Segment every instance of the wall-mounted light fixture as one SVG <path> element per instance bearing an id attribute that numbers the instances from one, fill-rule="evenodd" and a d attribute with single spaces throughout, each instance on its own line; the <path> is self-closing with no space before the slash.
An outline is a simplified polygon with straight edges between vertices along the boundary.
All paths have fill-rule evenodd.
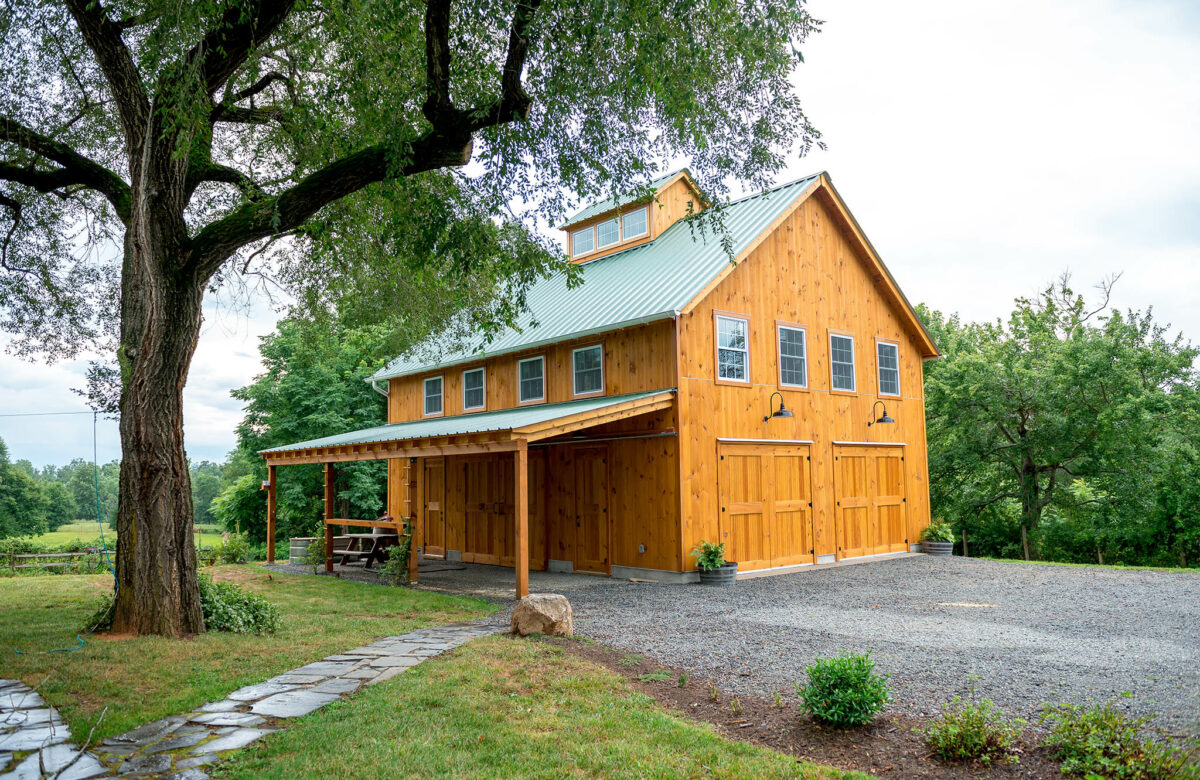
<path id="1" fill-rule="evenodd" d="M 872 407 L 872 417 L 874 417 L 875 406 L 881 406 L 883 407 L 881 415 L 876 419 L 868 421 L 867 425 L 870 427 L 875 424 L 878 423 L 890 424 L 896 421 L 888 415 L 885 403 L 877 400 Z"/>
<path id="2" fill-rule="evenodd" d="M 764 423 L 773 418 L 791 418 L 794 414 L 785 408 L 783 397 L 781 393 L 777 391 L 771 394 L 769 400 L 768 415 L 763 418 Z M 772 412 L 773 404 L 773 400 L 775 396 L 780 396 L 780 402 L 778 410 Z"/>

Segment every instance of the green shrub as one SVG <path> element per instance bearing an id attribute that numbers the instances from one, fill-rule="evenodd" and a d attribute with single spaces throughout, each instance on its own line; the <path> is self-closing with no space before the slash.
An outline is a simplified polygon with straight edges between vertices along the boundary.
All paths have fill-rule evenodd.
<path id="1" fill-rule="evenodd" d="M 934 542 L 956 542 L 956 536 L 952 525 L 940 518 L 936 518 L 933 522 L 922 531 L 920 540 Z"/>
<path id="2" fill-rule="evenodd" d="M 1045 707 L 1040 720 L 1051 727 L 1044 743 L 1062 763 L 1062 774 L 1071 776 L 1111 778 L 1116 780 L 1200 780 L 1200 766 L 1187 763 L 1187 753 L 1182 749 L 1161 743 L 1143 734 L 1151 718 L 1126 716 L 1109 703 L 1087 707 L 1068 704 Z"/>
<path id="3" fill-rule="evenodd" d="M 223 563 L 239 564 L 249 562 L 251 554 L 251 547 L 246 534 L 226 533 L 222 537 L 222 542 L 215 550 L 215 558 Z"/>
<path id="4" fill-rule="evenodd" d="M 311 566 L 314 574 L 322 570 L 325 564 L 325 550 L 324 539 L 320 537 L 315 537 L 307 545 L 305 549 L 304 560 L 305 564 Z"/>
<path id="5" fill-rule="evenodd" d="M 796 684 L 796 690 L 803 703 L 803 710 L 819 721 L 841 727 L 861 726 L 870 722 L 889 700 L 886 678 L 874 673 L 874 663 L 867 654 L 846 654 L 830 659 L 818 659 L 806 669 L 808 685 Z"/>
<path id="6" fill-rule="evenodd" d="M 1024 721 L 1007 722 L 1002 713 L 991 700 L 963 703 L 957 697 L 944 707 L 941 715 L 934 719 L 925 732 L 929 747 L 943 759 L 950 761 L 976 760 L 988 765 L 994 760 L 1009 759 L 1016 760 L 1012 750 L 1021 733 Z"/>
<path id="7" fill-rule="evenodd" d="M 690 554 L 697 558 L 697 567 L 703 571 L 713 571 L 726 565 L 725 552 L 725 543 L 713 543 L 705 541 L 700 541 Z"/>
<path id="8" fill-rule="evenodd" d="M 398 544 L 388 548 L 386 554 L 386 559 L 379 568 L 378 573 L 381 583 L 398 585 L 407 582 L 409 573 L 408 569 L 410 553 L 411 536 L 401 535 Z"/>
<path id="9" fill-rule="evenodd" d="M 275 633 L 282 625 L 282 613 L 278 606 L 261 596 L 244 591 L 232 583 L 214 583 L 207 574 L 200 574 L 198 579 L 202 612 L 207 630 L 249 634 Z M 85 632 L 94 629 L 105 630 L 111 628 L 114 602 L 114 594 L 109 592 L 102 595 L 96 609 L 80 630 Z"/>

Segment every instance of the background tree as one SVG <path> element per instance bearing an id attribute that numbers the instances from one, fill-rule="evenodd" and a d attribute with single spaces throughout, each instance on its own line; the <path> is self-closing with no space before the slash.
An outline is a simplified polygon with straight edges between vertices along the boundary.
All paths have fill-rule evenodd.
<path id="1" fill-rule="evenodd" d="M 801 4 L 788 0 L 713 2 L 475 2 L 240 0 L 172 4 L 156 0 L 32 0 L 6 8 L 0 20 L 0 204 L 12 219 L 0 246 L 0 325 L 19 335 L 16 348 L 30 354 L 67 355 L 89 346 L 113 350 L 117 367 L 95 370 L 94 398 L 119 403 L 122 450 L 118 518 L 116 631 L 179 635 L 203 630 L 191 540 L 192 506 L 182 432 L 182 391 L 198 336 L 204 292 L 241 274 L 266 272 L 270 244 L 286 236 L 279 277 L 298 284 L 301 300 L 322 294 L 321 275 L 352 278 L 346 263 L 375 261 L 386 287 L 400 270 L 389 255 L 415 263 L 437 257 L 462 270 L 483 258 L 512 265 L 511 283 L 483 310 L 482 323 L 495 323 L 519 311 L 527 284 L 562 259 L 518 226 L 496 219 L 515 203 L 527 219 L 561 216 L 567 188 L 585 197 L 620 190 L 631 192 L 669 157 L 689 155 L 703 185 L 717 194 L 724 175 L 760 182 L 780 166 L 783 153 L 814 138 L 789 81 L 798 47 L 814 26 Z M 329 250 L 361 230 L 372 253 L 331 257 Z M 445 172 L 473 160 L 478 172 L 470 178 Z M 105 247 L 120 246 L 120 262 L 106 261 Z"/>
<path id="2" fill-rule="evenodd" d="M 1181 400 L 1194 396 L 1196 350 L 1179 336 L 1168 339 L 1165 327 L 1154 322 L 1151 311 L 1122 313 L 1108 309 L 1109 283 L 1101 286 L 1102 304 L 1090 310 L 1065 277 L 1034 299 L 1019 299 L 1007 323 L 969 323 L 918 307 L 946 358 L 925 364 L 931 492 L 935 509 L 988 540 L 1003 537 L 1009 527 L 1019 532 L 1023 557 L 1030 559 L 1047 509 L 1058 524 L 1069 523 L 1071 530 L 1060 528 L 1054 543 L 1076 550 L 1059 556 L 1079 555 L 1079 548 L 1103 556 L 1104 547 L 1147 536 L 1134 528 L 1152 513 L 1164 437 L 1177 423 Z"/>

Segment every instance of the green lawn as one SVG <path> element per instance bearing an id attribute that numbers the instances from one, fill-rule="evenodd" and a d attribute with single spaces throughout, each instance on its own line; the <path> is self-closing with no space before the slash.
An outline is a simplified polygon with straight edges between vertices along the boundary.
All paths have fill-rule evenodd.
<path id="1" fill-rule="evenodd" d="M 1080 563 L 1047 561 L 989 557 L 982 557 L 978 559 L 1004 563 L 1039 565 L 1115 570 L 1147 571 L 1200 574 L 1200 568 L 1194 567 L 1185 568 L 1179 567 L 1168 567 L 1138 566 L 1118 564 L 1102 564 Z"/>
<path id="2" fill-rule="evenodd" d="M 719 736 L 710 726 L 689 721 L 658 706 L 651 698 L 632 689 L 624 678 L 552 645 L 505 636 L 480 639 L 294 722 L 286 729 L 241 752 L 213 772 L 220 778 L 552 778 L 575 777 L 634 778 L 866 778 L 861 775 L 801 762 L 784 754 Z"/>
<path id="3" fill-rule="evenodd" d="M 178 641 L 152 637 L 135 638 L 92 635 L 78 651 L 47 654 L 41 651 L 77 645 L 74 634 L 94 609 L 96 597 L 111 587 L 111 575 L 56 575 L 0 579 L 0 678 L 18 678 L 38 688 L 61 713 L 78 739 L 86 735 L 105 706 L 108 710 L 93 739 L 113 735 L 166 715 L 181 713 L 236 689 L 334 653 L 416 628 L 475 618 L 494 612 L 496 607 L 480 600 L 319 577 L 272 574 L 255 565 L 208 568 L 216 581 L 233 581 L 278 603 L 284 614 L 284 627 L 278 634 L 262 637 L 215 633 Z"/>
<path id="4" fill-rule="evenodd" d="M 62 545 L 78 540 L 90 542 L 100 540 L 100 529 L 98 524 L 92 520 L 78 523 L 66 524 L 53 531 L 31 538 L 37 542 L 48 545 Z M 207 549 L 213 547 L 221 541 L 220 532 L 218 526 L 198 526 L 202 532 L 199 536 L 199 542 L 200 546 Z M 106 525 L 102 531 L 110 549 L 115 549 L 116 533 Z"/>

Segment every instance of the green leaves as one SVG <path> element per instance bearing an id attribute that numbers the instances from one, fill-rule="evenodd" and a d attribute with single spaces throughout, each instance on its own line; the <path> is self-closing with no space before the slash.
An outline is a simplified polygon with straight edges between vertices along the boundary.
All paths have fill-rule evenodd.
<path id="1" fill-rule="evenodd" d="M 855 727 L 870 723 L 876 713 L 882 710 L 889 700 L 886 678 L 874 672 L 875 665 L 868 654 L 846 653 L 831 659 L 816 659 L 812 665 L 806 667 L 808 681 L 806 685 L 796 684 L 796 692 L 801 699 L 804 711 L 821 722 L 840 727 Z"/>

